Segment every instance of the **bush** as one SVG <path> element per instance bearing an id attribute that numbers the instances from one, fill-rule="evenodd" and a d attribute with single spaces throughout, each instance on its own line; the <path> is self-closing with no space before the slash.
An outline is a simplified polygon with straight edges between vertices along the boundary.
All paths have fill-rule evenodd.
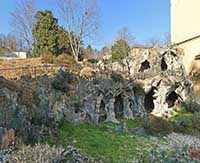
<path id="1" fill-rule="evenodd" d="M 51 147 L 48 145 L 44 145 L 38 144 L 34 146 L 33 147 L 29 145 L 30 146 L 25 146 L 19 147 L 21 148 L 17 150 L 12 152 L 12 153 L 7 156 L 6 161 L 11 163 L 19 163 L 23 162 L 28 163 L 36 163 L 34 162 L 43 163 L 52 163 L 57 161 L 61 161 L 63 156 L 62 155 L 63 152 L 65 151 L 64 148 L 60 147 Z"/>
<path id="2" fill-rule="evenodd" d="M 97 64 L 98 63 L 98 59 L 92 58 L 91 59 L 87 59 L 88 62 L 93 64 Z"/>
<path id="3" fill-rule="evenodd" d="M 157 148 L 154 148 L 152 149 L 150 157 L 148 159 L 148 163 L 160 162 L 165 163 L 198 163 L 200 160 L 200 153 L 192 151 L 189 150 L 191 149 L 187 146 L 184 146 L 182 150 L 175 148 L 170 151 L 166 150 L 161 150 Z"/>
<path id="4" fill-rule="evenodd" d="M 62 147 L 61 146 L 59 147 L 42 144 L 37 144 L 33 146 L 28 145 L 28 146 L 22 145 L 19 149 L 14 151 L 9 154 L 7 154 L 5 158 L 5 162 L 10 163 L 55 163 L 65 163 L 63 162 L 70 163 L 83 163 L 81 162 L 88 163 L 96 162 L 92 159 L 88 158 L 78 151 L 78 150 L 71 146 L 68 146 L 66 150 Z"/>
<path id="5" fill-rule="evenodd" d="M 48 64 L 46 63 L 53 64 L 56 58 L 54 55 L 50 54 L 44 54 L 41 59 L 42 63 Z"/>
<path id="6" fill-rule="evenodd" d="M 56 64 L 61 65 L 59 64 L 64 64 L 69 65 L 76 64 L 76 63 L 75 59 L 71 56 L 67 54 L 63 54 L 58 56 L 58 57 L 53 56 L 55 55 L 50 54 L 47 54 L 43 55 L 41 59 L 42 63 Z"/>
<path id="7" fill-rule="evenodd" d="M 195 112 L 199 112 L 200 110 L 200 105 L 194 100 L 189 99 L 185 101 L 184 106 L 186 110 L 186 111 L 194 113 Z"/>
<path id="8" fill-rule="evenodd" d="M 175 125 L 174 130 L 175 132 L 194 135 L 199 135 L 200 133 L 200 112 L 194 112 L 196 113 L 189 115 L 191 116 L 183 115 L 179 115 L 174 122 Z"/>
<path id="9" fill-rule="evenodd" d="M 172 123 L 162 118 L 158 117 L 149 117 L 144 121 L 143 126 L 144 128 L 147 132 L 148 133 L 152 135 L 165 135 L 170 133 L 173 132 L 173 127 Z"/>
<path id="10" fill-rule="evenodd" d="M 112 57 L 111 55 L 112 61 L 119 61 L 125 58 L 128 54 L 130 50 L 130 48 L 127 42 L 121 39 L 119 40 L 117 40 L 114 45 L 113 45 L 111 49 L 112 51 Z"/>
<path id="11" fill-rule="evenodd" d="M 67 54 L 63 54 L 61 55 L 60 55 L 56 58 L 55 63 L 56 64 L 65 64 L 69 65 L 76 64 L 76 63 L 75 59 L 71 56 Z"/>
<path id="12" fill-rule="evenodd" d="M 186 146 L 187 146 L 191 149 L 193 150 L 197 150 L 200 149 L 200 139 L 196 137 L 189 135 L 185 135 L 176 133 L 172 133 L 168 135 L 165 138 L 165 139 L 167 142 L 166 147 L 167 149 L 171 149 L 178 148 L 180 150 L 181 150 Z"/>
<path id="13" fill-rule="evenodd" d="M 122 82 L 124 79 L 121 74 L 114 72 L 112 72 L 111 76 L 110 76 L 113 81 L 118 82 Z"/>

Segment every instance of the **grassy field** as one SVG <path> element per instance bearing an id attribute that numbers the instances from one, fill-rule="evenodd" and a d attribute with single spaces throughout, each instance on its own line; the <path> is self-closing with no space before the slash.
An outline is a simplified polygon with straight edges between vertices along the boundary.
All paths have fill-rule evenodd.
<path id="1" fill-rule="evenodd" d="M 61 145 L 65 147 L 71 145 L 80 149 L 87 155 L 97 160 L 102 160 L 108 163 L 121 163 L 121 162 L 125 163 L 132 162 L 136 159 L 139 160 L 146 159 L 152 147 L 162 144 L 162 139 L 157 137 L 152 137 L 148 136 L 148 137 L 143 136 L 124 132 L 123 133 L 111 131 L 108 130 L 108 126 L 113 124 L 105 124 L 98 126 L 90 124 L 81 124 L 79 125 L 71 124 L 67 122 L 63 122 L 58 132 L 57 137 L 48 141 L 48 143 L 52 144 Z M 138 122 L 134 123 L 134 121 L 129 123 L 130 126 L 139 124 Z"/>

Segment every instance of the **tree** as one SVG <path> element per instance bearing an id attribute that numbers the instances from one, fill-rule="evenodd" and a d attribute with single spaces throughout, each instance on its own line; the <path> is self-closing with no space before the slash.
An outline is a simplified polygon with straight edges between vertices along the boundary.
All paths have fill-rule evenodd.
<path id="1" fill-rule="evenodd" d="M 59 27 L 58 24 L 58 20 L 55 18 L 54 17 L 51 11 L 47 10 L 43 11 L 38 11 L 35 16 L 36 22 L 33 28 L 33 35 L 34 39 L 33 48 L 33 56 L 40 56 L 44 54 L 45 53 L 57 55 L 59 54 L 58 43 L 58 37 L 59 39 L 58 31 Z"/>
<path id="2" fill-rule="evenodd" d="M 16 6 L 15 11 L 11 12 L 11 21 L 10 23 L 14 33 L 15 33 L 18 39 L 24 42 L 25 46 L 28 50 L 31 50 L 32 48 L 33 39 L 32 35 L 32 31 L 34 24 L 34 16 L 36 12 L 34 0 L 19 0 L 21 1 L 16 1 Z"/>
<path id="3" fill-rule="evenodd" d="M 133 45 L 135 41 L 135 37 L 133 36 L 128 28 L 129 27 L 122 27 L 118 32 L 116 38 L 116 40 L 122 40 L 126 41 L 129 45 L 130 46 L 132 46 Z"/>
<path id="4" fill-rule="evenodd" d="M 149 38 L 146 42 L 145 45 L 151 47 L 162 45 L 162 42 L 160 38 L 158 37 L 153 37 Z"/>
<path id="5" fill-rule="evenodd" d="M 17 47 L 17 40 L 15 36 L 16 35 L 8 34 L 6 40 L 6 46 L 9 50 L 11 52 L 12 51 L 16 51 Z"/>
<path id="6" fill-rule="evenodd" d="M 117 40 L 119 41 L 116 41 L 114 45 L 113 45 L 111 49 L 112 51 L 112 60 L 114 61 L 118 61 L 126 57 L 127 56 L 128 56 L 130 49 L 130 47 L 126 41 L 122 40 Z"/>
<path id="7" fill-rule="evenodd" d="M 169 45 L 171 42 L 171 34 L 170 33 L 166 33 L 164 37 L 164 43 L 165 45 Z"/>
<path id="8" fill-rule="evenodd" d="M 107 45 L 103 47 L 100 51 L 100 57 L 99 55 L 100 58 L 104 56 L 112 54 L 111 53 L 111 46 L 107 46 Z"/>
<path id="9" fill-rule="evenodd" d="M 77 62 L 79 60 L 79 56 L 81 52 L 81 43 L 82 41 L 92 37 L 95 35 L 99 26 L 98 21 L 98 16 L 97 1 L 95 0 L 58 0 L 58 7 L 60 12 L 64 18 L 66 22 L 66 28 L 68 32 L 69 42 L 70 40 L 70 46 L 72 50 L 73 55 Z M 73 38 L 72 33 L 77 37 L 78 37 L 78 42 L 76 38 Z"/>
<path id="10" fill-rule="evenodd" d="M 95 55 L 96 52 L 92 47 L 91 45 L 88 45 L 86 49 L 84 49 L 84 58 L 91 59 L 96 57 L 96 53 Z"/>
<path id="11" fill-rule="evenodd" d="M 67 54 L 71 54 L 71 50 L 69 40 L 68 35 L 64 28 L 62 27 L 60 27 L 58 31 L 58 44 L 59 54 L 65 54 L 63 53 Z"/>
<path id="12" fill-rule="evenodd" d="M 18 42 L 15 36 L 15 35 L 8 33 L 10 34 L 4 35 L 6 34 L 0 34 L 0 50 L 2 53 L 7 52 L 9 52 L 16 51 L 18 46 Z"/>
<path id="13" fill-rule="evenodd" d="M 68 36 L 69 36 L 67 31 L 62 27 L 59 27 L 58 32 L 58 44 L 59 54 L 64 54 L 73 55 L 70 45 L 70 41 Z M 77 43 L 78 41 L 78 37 L 76 37 L 71 31 L 70 35 L 72 38 L 76 40 Z M 81 44 L 82 46 L 82 43 Z"/>

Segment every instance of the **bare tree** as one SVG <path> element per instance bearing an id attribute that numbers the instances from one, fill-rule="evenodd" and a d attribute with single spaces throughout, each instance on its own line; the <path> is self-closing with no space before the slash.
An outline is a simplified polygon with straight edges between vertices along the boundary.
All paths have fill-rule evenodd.
<path id="1" fill-rule="evenodd" d="M 11 18 L 12 18 L 10 23 L 14 33 L 15 33 L 18 38 L 24 42 L 26 48 L 27 46 L 28 50 L 31 50 L 32 48 L 33 39 L 32 34 L 32 29 L 34 25 L 34 16 L 36 12 L 35 5 L 35 0 L 19 0 L 21 1 L 16 1 L 16 6 L 15 11 L 11 12 Z"/>
<path id="2" fill-rule="evenodd" d="M 81 50 L 81 45 L 83 40 L 94 37 L 99 27 L 99 17 L 98 13 L 97 0 L 58 0 L 58 8 L 61 14 L 64 18 L 66 22 L 66 28 L 68 32 L 68 36 L 70 41 L 70 47 L 71 47 L 74 58 L 78 61 Z M 72 37 L 75 35 L 77 37 Z"/>
<path id="3" fill-rule="evenodd" d="M 9 52 L 16 51 L 17 47 L 17 40 L 15 36 L 16 35 L 10 34 L 6 35 L 4 34 L 0 34 L 0 51 L 3 52 Z"/>
<path id="4" fill-rule="evenodd" d="M 165 45 L 169 45 L 171 42 L 171 34 L 170 33 L 166 33 L 164 37 L 164 43 Z"/>
<path id="5" fill-rule="evenodd" d="M 0 34 L 0 48 L 1 50 L 6 48 L 6 35 L 4 34 Z"/>
<path id="6" fill-rule="evenodd" d="M 116 38 L 116 40 L 122 40 L 126 41 L 129 45 L 130 46 L 134 44 L 135 40 L 135 38 L 132 34 L 128 28 L 128 27 L 125 26 L 121 28 L 118 32 Z"/>
<path id="7" fill-rule="evenodd" d="M 6 38 L 6 47 L 7 47 L 9 52 L 16 51 L 17 47 L 17 40 L 15 36 L 16 35 L 11 34 L 8 34 Z"/>
<path id="8" fill-rule="evenodd" d="M 149 38 L 146 42 L 145 45 L 151 47 L 162 45 L 162 42 L 160 38 L 158 37 L 153 37 Z"/>

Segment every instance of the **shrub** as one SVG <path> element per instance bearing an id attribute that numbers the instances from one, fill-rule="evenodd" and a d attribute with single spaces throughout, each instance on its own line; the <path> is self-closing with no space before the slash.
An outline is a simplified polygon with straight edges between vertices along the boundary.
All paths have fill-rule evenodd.
<path id="1" fill-rule="evenodd" d="M 193 154 L 195 153 L 191 152 L 188 146 L 184 146 L 182 150 L 175 148 L 170 151 L 166 150 L 161 150 L 157 148 L 153 148 L 151 152 L 151 154 L 148 159 L 148 163 L 160 162 L 165 163 L 198 163 L 200 160 L 200 156 L 199 158 L 198 154 Z"/>
<path id="2" fill-rule="evenodd" d="M 21 162 L 28 163 L 36 163 L 34 162 L 41 163 L 52 163 L 61 161 L 63 158 L 63 152 L 65 151 L 64 148 L 60 147 L 54 147 L 56 146 L 51 147 L 48 145 L 44 145 L 38 144 L 34 146 L 33 147 L 29 145 L 30 146 L 25 146 L 19 147 L 21 148 L 17 150 L 12 152 L 12 153 L 7 156 L 6 161 L 11 163 L 23 163 Z"/>
<path id="3" fill-rule="evenodd" d="M 130 48 L 127 42 L 121 39 L 119 40 L 117 40 L 114 45 L 113 45 L 111 49 L 112 51 L 112 55 L 111 57 L 112 61 L 119 61 L 125 58 L 128 54 L 130 50 Z"/>
<path id="4" fill-rule="evenodd" d="M 124 80 L 121 74 L 114 72 L 112 72 L 111 76 L 110 76 L 113 81 L 118 82 L 122 82 Z"/>
<path id="5" fill-rule="evenodd" d="M 186 111 L 194 113 L 195 112 L 196 112 L 200 111 L 200 105 L 194 100 L 189 99 L 185 101 L 184 106 L 186 110 Z"/>
<path id="6" fill-rule="evenodd" d="M 64 64 L 71 65 L 76 64 L 76 63 L 75 59 L 71 56 L 67 54 L 64 54 L 60 55 L 56 58 L 55 63 L 56 64 Z"/>
<path id="7" fill-rule="evenodd" d="M 51 83 L 54 89 L 60 90 L 64 92 L 69 91 L 69 85 L 67 84 L 72 84 L 70 83 L 75 82 L 76 79 L 73 74 L 62 70 L 59 70 L 59 71 L 56 76 L 56 78 L 51 82 L 53 83 Z"/>
<path id="8" fill-rule="evenodd" d="M 50 54 L 44 54 L 41 59 L 42 63 L 48 64 L 46 63 L 53 64 L 56 58 L 54 55 Z"/>
<path id="9" fill-rule="evenodd" d="M 173 127 L 172 123 L 162 118 L 158 117 L 148 117 L 148 118 L 144 120 L 143 126 L 144 128 L 147 132 L 148 133 L 152 135 L 165 135 L 170 133 L 173 132 Z"/>
<path id="10" fill-rule="evenodd" d="M 196 137 L 189 135 L 185 135 L 176 133 L 172 133 L 168 135 L 165 138 L 165 139 L 167 142 L 166 148 L 168 149 L 179 148 L 177 149 L 181 150 L 186 146 L 187 146 L 191 149 L 196 150 L 200 149 L 200 139 Z"/>
<path id="11" fill-rule="evenodd" d="M 91 59 L 87 59 L 88 62 L 94 64 L 98 63 L 98 59 L 92 58 Z"/>
<path id="12" fill-rule="evenodd" d="M 196 113 L 189 115 L 191 116 L 183 115 L 179 115 L 174 122 L 175 126 L 174 124 L 174 131 L 180 133 L 195 135 L 199 135 L 200 133 L 200 112 L 196 112 Z"/>
<path id="13" fill-rule="evenodd" d="M 62 163 L 66 162 L 73 163 L 80 163 L 85 162 L 83 163 L 88 163 L 97 162 L 92 159 L 90 159 L 80 153 L 78 150 L 71 146 L 68 146 L 66 150 L 62 147 L 61 146 L 59 147 L 42 144 L 37 144 L 33 146 L 27 145 L 29 146 L 26 146 L 24 145 L 18 149 L 7 155 L 6 154 L 5 162 L 12 163 L 36 163 Z"/>

